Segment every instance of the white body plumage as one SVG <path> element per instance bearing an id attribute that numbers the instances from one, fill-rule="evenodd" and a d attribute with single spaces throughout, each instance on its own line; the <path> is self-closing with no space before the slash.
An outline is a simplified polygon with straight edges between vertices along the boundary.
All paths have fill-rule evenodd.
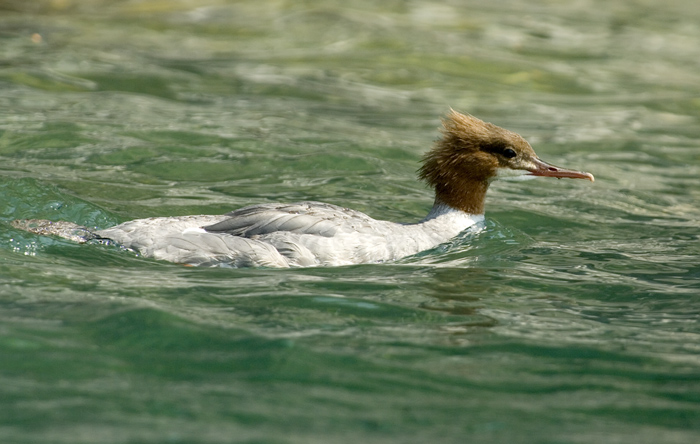
<path id="1" fill-rule="evenodd" d="M 194 265 L 255 266 L 284 267 L 326 265 L 332 266 L 393 260 L 414 254 L 441 244 L 484 219 L 482 215 L 472 215 L 438 204 L 423 221 L 413 224 L 401 224 L 373 219 L 363 213 L 333 205 L 317 202 L 302 202 L 293 204 L 265 204 L 246 207 L 222 216 L 189 216 L 140 219 L 95 232 L 100 237 L 112 240 L 145 256 L 174 262 Z"/>

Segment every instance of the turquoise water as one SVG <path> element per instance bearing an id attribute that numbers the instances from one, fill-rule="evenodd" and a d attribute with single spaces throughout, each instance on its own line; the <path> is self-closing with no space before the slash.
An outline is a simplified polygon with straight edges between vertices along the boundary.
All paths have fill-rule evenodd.
<path id="1" fill-rule="evenodd" d="M 700 50 L 700 9 L 692 1 L 466 2 L 105 1 L 0 1 L 0 441 L 4 443 L 690 443 L 700 440 Z M 39 237 L 13 229 L 8 222 L 17 218 L 46 218 L 102 227 L 146 216 L 223 213 L 250 203 L 318 200 L 358 209 L 378 218 L 409 222 L 423 217 L 432 203 L 429 190 L 414 178 L 422 154 L 438 135 L 439 119 L 452 107 L 521 133 L 547 162 L 592 172 L 597 182 L 541 180 L 494 183 L 488 197 L 485 229 L 397 263 L 289 270 L 189 268 L 143 258 L 119 248 Z"/>

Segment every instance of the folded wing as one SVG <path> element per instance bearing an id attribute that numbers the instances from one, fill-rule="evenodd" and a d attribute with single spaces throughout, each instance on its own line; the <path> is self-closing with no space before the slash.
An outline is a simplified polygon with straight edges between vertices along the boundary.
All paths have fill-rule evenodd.
<path id="1" fill-rule="evenodd" d="M 344 233 L 372 233 L 376 228 L 377 221 L 360 212 L 329 204 L 314 202 L 302 202 L 293 204 L 265 204 L 246 207 L 227 214 L 227 218 L 219 223 L 203 227 L 209 233 L 225 233 L 236 236 L 250 238 L 278 232 L 286 232 L 331 237 Z"/>

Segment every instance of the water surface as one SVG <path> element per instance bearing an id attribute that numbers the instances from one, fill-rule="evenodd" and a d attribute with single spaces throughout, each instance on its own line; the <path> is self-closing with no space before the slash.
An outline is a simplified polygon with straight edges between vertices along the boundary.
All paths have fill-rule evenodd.
<path id="1" fill-rule="evenodd" d="M 266 443 L 688 443 L 700 440 L 700 208 L 700 12 L 694 2 L 584 1 L 406 2 L 136 1 L 0 1 L 0 435 L 3 443 L 133 443 L 137 442 Z M 493 183 L 483 231 L 462 235 L 449 244 L 394 263 L 290 270 L 190 268 L 143 258 L 125 249 L 39 237 L 12 229 L 10 221 L 19 217 L 65 220 L 102 228 L 138 217 L 222 213 L 252 203 L 318 200 L 362 210 L 374 217 L 409 222 L 423 218 L 433 201 L 429 190 L 414 177 L 422 155 L 438 136 L 439 119 L 452 107 L 521 133 L 547 162 L 593 172 L 597 182 L 541 180 Z"/>

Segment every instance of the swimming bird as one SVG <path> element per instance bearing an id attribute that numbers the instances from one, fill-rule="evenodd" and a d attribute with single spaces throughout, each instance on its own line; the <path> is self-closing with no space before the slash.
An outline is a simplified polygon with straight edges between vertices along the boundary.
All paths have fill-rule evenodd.
<path id="1" fill-rule="evenodd" d="M 484 201 L 489 184 L 499 176 L 538 176 L 595 180 L 592 174 L 557 167 L 540 160 L 528 142 L 517 134 L 472 116 L 452 110 L 443 120 L 442 136 L 426 154 L 418 174 L 435 192 L 434 204 L 427 216 L 417 223 L 405 224 L 376 220 L 361 212 L 330 204 L 310 201 L 295 203 L 265 204 L 248 206 L 223 215 L 203 215 L 139 219 L 101 230 L 93 230 L 70 222 L 38 220 L 17 220 L 14 226 L 34 233 L 59 236 L 81 242 L 93 240 L 114 242 L 148 257 L 189 265 L 245 267 L 253 266 L 274 267 L 332 266 L 396 260 L 435 247 L 484 220 Z"/>

